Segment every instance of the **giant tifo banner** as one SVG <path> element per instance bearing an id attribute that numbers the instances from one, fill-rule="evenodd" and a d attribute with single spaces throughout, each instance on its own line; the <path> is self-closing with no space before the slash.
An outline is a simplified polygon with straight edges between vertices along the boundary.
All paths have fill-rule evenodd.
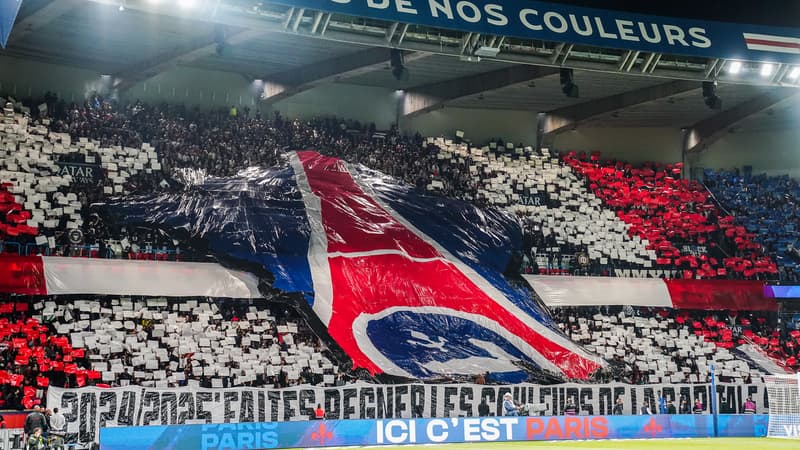
<path id="1" fill-rule="evenodd" d="M 22 2 L 22 0 L 7 0 L 0 2 L 0 47 L 5 48 L 9 36 L 14 24 Z"/>
<path id="2" fill-rule="evenodd" d="M 587 351 L 560 332 L 547 313 L 524 288 L 512 286 L 502 275 L 514 250 L 521 245 L 521 230 L 513 217 L 495 210 L 482 210 L 468 203 L 425 194 L 379 173 L 310 151 L 291 152 L 284 164 L 269 169 L 251 168 L 229 178 L 214 178 L 183 193 L 121 200 L 108 208 L 112 214 L 131 225 L 141 224 L 183 229 L 232 267 L 252 268 L 254 263 L 262 268 L 261 278 L 283 293 L 295 293 L 300 307 L 310 309 L 358 368 L 415 379 L 490 372 L 496 380 L 515 383 L 529 378 L 517 361 L 573 379 L 586 379 L 606 362 Z"/>
<path id="3" fill-rule="evenodd" d="M 318 421 L 249 424 L 245 425 L 188 425 L 120 428 L 105 428 L 101 431 L 100 450 L 140 450 L 149 449 L 172 450 L 243 450 L 257 448 L 296 448 L 455 443 L 476 443 L 555 440 L 634 439 L 723 437 L 764 437 L 768 417 L 763 415 L 736 416 L 732 415 L 719 416 L 715 434 L 714 418 L 707 415 L 674 415 L 662 416 L 532 417 L 483 417 L 479 418 Z"/>
<path id="4" fill-rule="evenodd" d="M 756 280 L 712 280 L 641 278 L 586 277 L 522 275 L 528 282 L 547 306 L 566 307 L 615 305 L 625 305 L 704 310 L 765 311 L 778 311 L 778 305 L 775 299 L 767 296 L 765 282 Z"/>
<path id="5" fill-rule="evenodd" d="M 653 410 L 657 410 L 657 399 L 662 395 L 677 402 L 682 396 L 692 405 L 699 399 L 710 413 L 711 386 L 707 384 L 633 385 L 619 384 L 565 384 L 546 386 L 528 384 L 500 386 L 465 384 L 433 385 L 429 384 L 379 385 L 360 383 L 354 385 L 330 388 L 310 386 L 276 389 L 239 388 L 223 389 L 180 388 L 162 389 L 139 387 L 62 389 L 50 387 L 47 394 L 47 408 L 60 408 L 67 421 L 67 433 L 80 442 L 98 441 L 98 429 L 107 427 L 154 426 L 189 424 L 228 424 L 303 420 L 311 417 L 317 404 L 323 405 L 328 419 L 387 419 L 477 417 L 479 405 L 484 401 L 488 404 L 492 415 L 501 416 L 503 395 L 510 391 L 518 404 L 544 405 L 542 414 L 548 416 L 561 415 L 568 398 L 575 402 L 582 416 L 610 415 L 617 398 L 622 398 L 625 415 L 637 414 L 644 401 L 651 400 Z M 749 395 L 756 402 L 759 414 L 768 412 L 766 388 L 761 384 L 742 385 L 719 383 L 716 388 L 719 414 L 741 414 L 744 401 Z"/>
<path id="6" fill-rule="evenodd" d="M 276 0 L 272 1 L 295 7 L 314 9 L 361 17 L 366 17 L 394 22 L 408 23 L 492 35 L 501 35 L 557 42 L 565 42 L 595 46 L 627 49 L 652 53 L 665 53 L 717 58 L 740 58 L 746 60 L 796 62 L 800 53 L 800 31 L 796 29 L 676 18 L 630 13 L 527 0 Z"/>

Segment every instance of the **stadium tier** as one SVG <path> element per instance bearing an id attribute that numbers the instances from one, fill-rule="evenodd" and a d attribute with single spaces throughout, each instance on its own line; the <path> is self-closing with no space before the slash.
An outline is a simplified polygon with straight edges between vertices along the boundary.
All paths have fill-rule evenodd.
<path id="1" fill-rule="evenodd" d="M 7 209 L 4 246 L 5 260 L 4 293 L 34 295 L 201 295 L 236 298 L 282 298 L 323 326 L 314 331 L 342 349 L 355 367 L 408 379 L 488 377 L 499 383 L 531 380 L 533 369 L 561 379 L 608 379 L 637 383 L 703 383 L 713 362 L 727 381 L 745 383 L 766 373 L 796 367 L 797 331 L 782 329 L 767 312 L 739 318 L 748 311 L 774 311 L 758 280 L 726 290 L 725 279 L 764 278 L 774 273 L 772 262 L 731 217 L 722 215 L 701 185 L 676 179 L 681 166 L 634 166 L 599 162 L 598 155 L 557 154 L 494 144 L 480 148 L 440 138 L 410 139 L 346 132 L 333 121 L 304 122 L 198 114 L 197 123 L 234 130 L 244 126 L 258 137 L 225 132 L 229 145 L 207 145 L 198 159 L 180 157 L 194 148 L 194 124 L 179 120 L 174 111 L 138 104 L 121 110 L 105 103 L 99 106 L 69 107 L 63 117 L 37 122 L 22 114 L 7 110 L 0 136 L 6 156 L 2 159 L 3 203 Z M 115 299 L 64 301 L 56 300 L 5 303 L 9 358 L 27 370 L 4 372 L 7 400 L 29 408 L 49 385 L 122 385 L 127 382 L 152 387 L 272 385 L 280 373 L 283 385 L 301 380 L 329 383 L 343 361 L 326 360 L 314 345 L 297 345 L 288 327 L 274 335 L 274 317 L 254 302 L 246 311 L 230 302 Z M 551 317 L 529 289 L 510 282 L 502 275 L 521 253 L 521 271 L 549 274 L 552 256 L 582 252 L 587 260 L 557 273 L 621 275 L 620 271 L 668 268 L 689 285 L 670 284 L 666 304 L 651 291 L 616 289 L 617 299 L 637 295 L 665 309 L 602 313 L 585 308 Z M 259 282 L 211 264 L 158 266 L 159 261 L 186 259 L 180 248 L 257 276 L 269 285 L 260 293 Z M 241 154 L 253 154 L 250 139 L 276 146 L 302 144 L 345 159 L 310 151 L 273 150 L 242 160 Z M 122 262 L 89 262 L 94 258 L 151 260 L 152 270 Z M 734 311 L 720 321 L 714 313 L 684 312 L 680 306 Z M 530 283 L 548 306 L 554 305 L 545 283 Z M 202 270 L 196 281 L 170 282 L 169 277 Z M 722 279 L 704 291 L 690 283 L 697 278 Z M 61 263 L 57 255 L 91 258 L 87 262 Z M 364 166 L 388 170 L 415 187 Z M 711 292 L 729 292 L 729 301 L 712 300 Z M 571 302 L 581 305 L 579 291 L 566 291 Z M 59 353 L 54 367 L 43 348 Z M 89 168 L 103 174 L 87 180 Z M 231 310 L 240 312 L 237 322 L 230 321 Z"/>
<path id="2" fill-rule="evenodd" d="M 205 299 L 170 301 L 163 297 L 138 300 L 114 298 L 93 300 L 38 300 L 20 299 L 0 304 L 0 340 L 4 345 L 3 360 L 13 364 L 0 371 L 1 407 L 12 409 L 42 404 L 46 387 L 120 386 L 135 385 L 155 387 L 193 386 L 210 388 L 254 385 L 284 387 L 300 384 L 334 385 L 345 380 L 337 367 L 325 356 L 327 352 L 310 330 L 289 310 L 275 306 L 269 309 L 262 303 Z"/>
<path id="3" fill-rule="evenodd" d="M 797 181 L 787 176 L 776 177 L 743 175 L 732 172 L 707 170 L 705 174 L 705 182 L 723 206 L 734 215 L 736 224 L 754 234 L 757 242 L 773 255 L 781 272 L 781 279 L 796 282 L 800 273 L 798 248 L 800 248 L 798 241 L 798 200 L 800 200 L 800 186 Z"/>
<path id="4" fill-rule="evenodd" d="M 180 242 L 155 229 L 107 223 L 87 207 L 116 195 L 177 189 L 178 182 L 201 183 L 208 175 L 229 175 L 254 164 L 274 165 L 287 148 L 311 148 L 386 172 L 427 190 L 488 207 L 502 208 L 520 216 L 524 234 L 521 271 L 548 274 L 630 275 L 632 270 L 679 278 L 776 279 L 778 272 L 774 263 L 753 240 L 754 235 L 718 209 L 703 186 L 679 179 L 681 164 L 635 167 L 629 164 L 600 162 L 598 155 L 554 154 L 529 147 L 471 146 L 439 138 L 423 140 L 354 130 L 335 120 L 304 122 L 294 121 L 193 112 L 184 121 L 178 109 L 137 104 L 122 109 L 103 102 L 97 107 L 63 106 L 62 115 L 38 122 L 6 108 L 1 137 L 6 158 L 2 159 L 0 205 L 6 212 L 3 251 L 24 254 L 49 254 L 168 260 L 183 259 Z M 265 143 L 256 151 L 254 142 Z M 221 131 L 206 134 L 207 128 Z"/>
<path id="5" fill-rule="evenodd" d="M 638 236 L 647 243 L 647 247 L 656 252 L 655 265 L 673 267 L 680 270 L 683 278 L 707 278 L 726 277 L 729 270 L 745 278 L 766 277 L 777 274 L 777 268 L 770 258 L 762 255 L 760 245 L 753 242 L 754 234 L 732 224 L 733 217 L 722 214 L 713 203 L 707 190 L 699 183 L 680 178 L 682 165 L 647 164 L 639 168 L 619 162 L 601 162 L 597 153 L 587 158 L 585 153 L 577 156 L 571 152 L 564 157 L 564 162 L 586 178 L 590 188 L 621 220 L 630 225 L 629 233 Z M 742 253 L 744 258 L 733 256 Z"/>

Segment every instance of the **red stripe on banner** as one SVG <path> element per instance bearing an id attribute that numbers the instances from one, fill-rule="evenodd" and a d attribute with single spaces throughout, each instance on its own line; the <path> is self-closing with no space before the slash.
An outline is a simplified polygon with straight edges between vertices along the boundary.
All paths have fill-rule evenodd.
<path id="1" fill-rule="evenodd" d="M 416 262 L 396 253 L 372 256 L 338 257 L 329 259 L 333 292 L 333 315 L 327 329 L 331 335 L 352 358 L 356 366 L 365 368 L 374 373 L 382 371 L 358 347 L 353 330 L 353 321 L 361 314 L 374 314 L 392 307 L 440 307 L 482 316 L 494 321 L 527 343 L 564 372 L 569 378 L 586 378 L 600 366 L 595 362 L 584 358 L 542 336 L 493 300 L 450 262 L 440 260 Z M 360 189 L 340 160 L 319 155 L 314 152 L 297 152 L 313 193 L 321 199 L 322 218 L 328 241 L 328 251 L 348 253 L 375 250 L 402 250 L 413 257 L 442 258 L 437 250 L 399 222 Z"/>
<path id="2" fill-rule="evenodd" d="M 397 250 L 405 252 L 413 257 L 428 258 L 440 256 L 434 249 L 396 220 L 360 189 L 347 171 L 342 161 L 336 158 L 322 156 L 315 152 L 307 151 L 298 151 L 298 156 L 306 172 L 309 184 L 314 192 L 321 200 L 323 223 L 328 240 L 328 252 L 341 252 L 345 253 L 381 250 Z"/>
<path id="3" fill-rule="evenodd" d="M 669 291 L 674 308 L 685 309 L 712 310 L 757 311 L 777 311 L 778 307 L 776 300 L 765 298 L 763 291 L 764 282 L 756 280 L 708 280 L 686 279 L 669 279 L 664 281 Z"/>
<path id="4" fill-rule="evenodd" d="M 341 257 L 329 259 L 336 304 L 356 306 L 334 308 L 335 312 L 329 325 L 330 333 L 344 349 L 352 349 L 354 353 L 348 352 L 356 363 L 374 372 L 379 370 L 357 347 L 351 325 L 359 314 L 375 314 L 389 308 L 439 307 L 476 315 L 490 319 L 527 343 L 564 372 L 569 378 L 585 378 L 600 366 L 587 360 L 542 336 L 504 308 L 500 307 L 461 272 L 450 263 L 440 260 L 421 263 L 411 261 L 401 255 L 380 255 L 354 258 Z"/>
<path id="5" fill-rule="evenodd" d="M 5 293 L 23 295 L 47 295 L 47 291 L 44 273 L 43 261 L 41 257 L 35 256 L 30 257 L 9 255 L 0 256 L 0 293 Z"/>
<path id="6" fill-rule="evenodd" d="M 750 38 L 746 38 L 745 41 L 748 44 L 769 46 L 800 49 L 800 43 L 785 42 L 769 40 L 761 39 Z"/>

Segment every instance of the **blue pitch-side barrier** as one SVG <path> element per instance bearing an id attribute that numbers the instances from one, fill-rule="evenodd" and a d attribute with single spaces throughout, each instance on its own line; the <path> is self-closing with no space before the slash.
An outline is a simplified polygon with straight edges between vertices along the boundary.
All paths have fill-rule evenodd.
<path id="1" fill-rule="evenodd" d="M 555 440 L 672 438 L 694 438 L 711 437 L 715 435 L 712 415 L 657 415 L 653 416 L 594 416 L 514 417 L 363 420 L 346 420 L 161 426 L 102 428 L 100 432 L 100 450 L 134 450 L 147 449 L 180 450 L 236 450 L 270 448 L 300 448 L 337 446 L 418 444 Z M 717 437 L 766 437 L 768 415 L 719 415 Z"/>

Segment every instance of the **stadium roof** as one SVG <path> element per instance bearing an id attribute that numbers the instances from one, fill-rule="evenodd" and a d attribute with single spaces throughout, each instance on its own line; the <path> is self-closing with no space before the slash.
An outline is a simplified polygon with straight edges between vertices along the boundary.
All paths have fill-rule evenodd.
<path id="1" fill-rule="evenodd" d="M 239 73 L 245 80 L 262 79 L 269 85 L 267 101 L 274 101 L 323 83 L 345 83 L 405 90 L 404 115 L 414 115 L 448 106 L 468 108 L 522 110 L 548 113 L 551 118 L 543 133 L 556 133 L 584 125 L 621 127 L 668 126 L 692 128 L 703 124 L 707 132 L 719 132 L 754 114 L 768 122 L 773 115 L 763 114 L 795 97 L 800 71 L 790 64 L 773 63 L 768 76 L 761 74 L 764 62 L 741 62 L 739 73 L 731 73 L 731 60 L 702 58 L 485 35 L 362 18 L 254 1 L 195 1 L 193 8 L 179 8 L 173 3 L 142 0 L 24 0 L 5 55 L 82 68 L 114 76 L 117 87 L 123 89 L 177 66 Z M 701 90 L 701 81 L 718 81 L 717 94 L 723 100 L 721 112 L 706 108 Z M 559 68 L 575 68 L 574 82 L 580 86 L 580 98 L 567 98 L 561 91 Z M 390 47 L 404 50 L 408 79 L 397 81 L 390 72 Z M 476 53 L 481 47 L 499 50 L 495 57 L 481 57 Z"/>

